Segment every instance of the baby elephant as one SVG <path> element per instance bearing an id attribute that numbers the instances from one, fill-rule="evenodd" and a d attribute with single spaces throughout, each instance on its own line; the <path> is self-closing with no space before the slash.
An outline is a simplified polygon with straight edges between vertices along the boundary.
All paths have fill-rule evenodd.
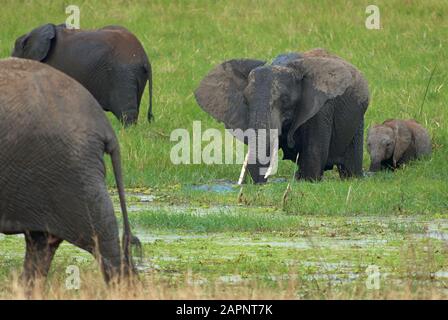
<path id="1" fill-rule="evenodd" d="M 409 161 L 431 153 L 431 140 L 427 130 L 414 120 L 403 120 L 391 119 L 385 121 L 383 124 L 374 126 L 369 130 L 367 140 L 367 146 L 371 160 L 370 171 L 374 172 L 386 168 L 394 169 Z"/>

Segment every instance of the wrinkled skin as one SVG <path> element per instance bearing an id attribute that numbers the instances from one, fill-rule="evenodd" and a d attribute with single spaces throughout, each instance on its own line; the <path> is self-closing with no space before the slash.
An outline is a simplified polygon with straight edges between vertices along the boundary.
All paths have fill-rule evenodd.
<path id="1" fill-rule="evenodd" d="M 414 120 L 402 120 L 390 119 L 380 125 L 376 125 L 369 129 L 367 139 L 367 147 L 371 160 L 370 171 L 375 172 L 384 169 L 394 169 L 411 160 L 419 158 L 423 156 L 431 154 L 431 140 L 427 130 Z"/>
<path id="2" fill-rule="evenodd" d="M 369 102 L 368 84 L 356 68 L 343 60 L 321 49 L 315 49 L 304 53 L 292 53 L 279 56 L 269 66 L 262 61 L 246 59 L 227 61 L 216 67 L 203 79 L 195 93 L 196 100 L 201 107 L 219 121 L 223 121 L 228 129 L 256 129 L 277 129 L 279 141 L 279 149 L 283 150 L 284 158 L 295 162 L 298 156 L 299 169 L 296 173 L 296 179 L 321 180 L 324 171 L 337 166 L 341 177 L 362 176 L 363 136 L 363 118 Z M 274 153 L 269 142 L 271 137 L 267 136 L 266 148 L 271 157 L 267 164 L 257 158 L 248 168 L 255 183 L 267 182 L 260 169 L 272 164 Z"/>
<path id="3" fill-rule="evenodd" d="M 65 240 L 93 254 L 99 260 L 106 281 L 133 270 L 129 246 L 132 238 L 127 215 L 121 171 L 119 147 L 117 139 L 101 107 L 85 88 L 68 76 L 46 65 L 30 60 L 11 58 L 0 61 L 0 151 L 0 232 L 7 234 L 25 234 L 26 252 L 23 277 L 27 284 L 33 284 L 36 277 L 46 277 L 53 257 L 60 243 Z M 117 223 L 112 202 L 108 194 L 105 179 L 104 152 L 111 155 L 124 220 L 123 253 L 121 251 Z"/>
<path id="4" fill-rule="evenodd" d="M 16 41 L 12 56 L 35 60 L 48 64 L 67 74 L 82 84 L 98 101 L 105 111 L 110 111 L 126 126 L 137 122 L 141 99 L 147 80 L 149 81 L 149 103 L 148 120 L 151 121 L 152 116 L 152 72 L 151 65 L 142 46 L 136 37 L 126 29 L 118 26 L 109 26 L 96 30 L 74 30 L 68 29 L 63 25 L 46 24 L 35 29 L 29 33 L 20 37 Z"/>

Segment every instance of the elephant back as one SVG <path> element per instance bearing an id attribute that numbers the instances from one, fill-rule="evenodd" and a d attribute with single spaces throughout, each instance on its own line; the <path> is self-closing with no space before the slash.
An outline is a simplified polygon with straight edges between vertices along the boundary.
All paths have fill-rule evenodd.
<path id="1" fill-rule="evenodd" d="M 98 197 L 101 189 L 105 189 L 104 182 L 105 173 L 103 159 L 104 152 L 109 143 L 116 143 L 116 137 L 102 109 L 89 92 L 74 80 L 51 67 L 31 60 L 10 58 L 0 61 L 0 231 L 17 232 L 24 229 L 50 231 L 57 235 L 63 233 L 66 239 L 74 242 L 82 236 L 78 234 L 71 234 L 75 229 L 70 223 L 82 223 L 89 226 L 89 221 L 74 220 L 62 226 L 58 222 L 62 214 L 78 215 L 88 212 L 91 195 Z"/>
<path id="2" fill-rule="evenodd" d="M 9 129 L 7 135 L 12 139 L 21 139 L 30 135 L 66 140 L 65 147 L 70 149 L 89 142 L 95 137 L 104 142 L 115 139 L 115 135 L 101 107 L 92 95 L 79 83 L 63 73 L 47 65 L 30 60 L 13 58 L 9 58 L 0 61 L 0 106 L 2 126 L 1 130 Z"/>

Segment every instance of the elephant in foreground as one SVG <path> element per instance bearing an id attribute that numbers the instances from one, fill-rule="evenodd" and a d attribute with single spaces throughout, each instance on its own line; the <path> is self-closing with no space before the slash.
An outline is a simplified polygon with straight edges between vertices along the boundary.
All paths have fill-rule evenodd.
<path id="1" fill-rule="evenodd" d="M 149 81 L 149 100 L 148 121 L 152 120 L 152 69 L 148 58 L 139 40 L 125 28 L 117 26 L 109 26 L 96 30 L 75 30 L 66 28 L 65 24 L 56 26 L 52 24 L 45 24 L 20 37 L 16 41 L 12 56 L 20 58 L 35 60 L 48 64 L 72 77 L 90 91 L 106 112 L 110 111 L 125 125 L 137 123 L 141 98 L 147 81 Z"/>
<path id="2" fill-rule="evenodd" d="M 26 59 L 9 58 L 0 61 L 0 232 L 7 234 L 24 234 L 26 243 L 23 279 L 29 283 L 34 283 L 35 277 L 46 277 L 55 253 L 61 242 L 65 240 L 93 254 L 99 261 L 106 281 L 134 271 L 130 250 L 130 242 L 137 239 L 132 237 L 126 207 L 122 176 L 119 144 L 116 136 L 101 107 L 89 92 L 76 81 L 50 66 Z M 113 206 L 105 182 L 105 165 L 103 161 L 104 153 L 110 153 L 124 221 L 123 252 L 120 247 L 118 228 Z"/>
<path id="3" fill-rule="evenodd" d="M 258 139 L 256 155 L 248 148 L 253 160 L 249 162 L 248 169 L 255 183 L 264 183 L 276 160 L 276 149 L 283 149 L 284 158 L 298 163 L 299 169 L 296 173 L 296 179 L 320 180 L 325 170 L 331 170 L 336 164 L 341 177 L 361 176 L 362 170 L 364 115 L 369 103 L 368 84 L 360 72 L 352 65 L 340 58 L 321 49 L 315 49 L 302 53 L 292 53 L 278 56 L 271 65 L 262 61 L 249 59 L 231 60 L 216 66 L 201 82 L 194 95 L 200 107 L 218 120 L 224 122 L 226 128 L 246 132 L 251 129 L 266 135 L 263 139 L 265 146 L 261 146 Z M 267 149 L 268 161 L 262 160 L 258 151 Z M 272 134 L 277 134 L 278 145 L 272 144 Z M 247 144 L 246 136 L 242 138 L 235 136 Z"/>
<path id="4" fill-rule="evenodd" d="M 411 160 L 416 159 L 431 154 L 432 150 L 431 141 L 428 131 L 413 119 L 405 120 L 389 119 L 379 125 L 375 125 L 369 129 L 367 139 L 367 147 L 371 160 L 370 171 L 375 172 L 384 169 L 394 169 Z"/>

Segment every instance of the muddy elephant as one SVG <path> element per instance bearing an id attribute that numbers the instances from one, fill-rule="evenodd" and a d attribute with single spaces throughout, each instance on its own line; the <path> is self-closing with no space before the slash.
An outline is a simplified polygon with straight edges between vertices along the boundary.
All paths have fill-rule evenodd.
<path id="1" fill-rule="evenodd" d="M 375 125 L 369 129 L 367 139 L 367 148 L 371 158 L 370 171 L 375 172 L 384 169 L 394 169 L 407 162 L 430 154 L 432 150 L 431 141 L 428 131 L 413 119 L 405 120 L 389 119 L 379 125 Z"/>
<path id="2" fill-rule="evenodd" d="M 118 140 L 101 107 L 89 92 L 76 81 L 48 65 L 25 59 L 10 58 L 0 61 L 0 232 L 7 234 L 24 234 L 26 243 L 23 279 L 33 284 L 35 277 L 46 277 L 56 250 L 63 239 L 93 254 L 99 261 L 106 281 L 134 270 L 130 250 L 131 232 L 126 207 Z M 105 182 L 105 165 L 103 159 L 104 153 L 110 153 L 124 222 L 123 247 L 121 251 L 117 222 Z"/>
<path id="3" fill-rule="evenodd" d="M 263 140 L 266 145 L 262 146 L 257 142 L 258 150 L 256 156 L 250 151 L 252 158 L 247 167 L 255 183 L 266 182 L 267 177 L 276 160 L 276 149 L 283 149 L 284 158 L 299 163 L 295 178 L 315 181 L 321 179 L 325 170 L 331 170 L 336 164 L 341 177 L 361 176 L 362 170 L 364 115 L 369 103 L 368 84 L 360 72 L 352 65 L 340 58 L 321 49 L 314 49 L 303 53 L 291 53 L 278 56 L 271 65 L 259 60 L 244 59 L 227 61 L 214 68 L 201 82 L 195 93 L 196 100 L 201 107 L 215 118 L 224 123 L 227 129 L 246 132 L 250 128 L 258 133 L 263 129 L 261 136 L 266 135 Z M 261 160 L 259 156 L 260 149 L 267 150 L 265 159 Z M 272 143 L 274 133 L 278 139 L 277 148 Z M 245 135 L 241 140 L 248 143 Z"/>
<path id="4" fill-rule="evenodd" d="M 137 123 L 141 98 L 147 81 L 149 81 L 149 99 L 148 122 L 153 118 L 152 109 L 152 70 L 150 62 L 139 40 L 125 28 L 118 26 L 109 26 L 96 30 L 79 30 L 69 29 L 64 25 L 45 24 L 20 37 L 16 40 L 12 55 L 14 57 L 36 60 L 47 64 L 67 74 L 82 84 L 98 101 L 105 111 L 110 111 L 125 125 Z"/>

